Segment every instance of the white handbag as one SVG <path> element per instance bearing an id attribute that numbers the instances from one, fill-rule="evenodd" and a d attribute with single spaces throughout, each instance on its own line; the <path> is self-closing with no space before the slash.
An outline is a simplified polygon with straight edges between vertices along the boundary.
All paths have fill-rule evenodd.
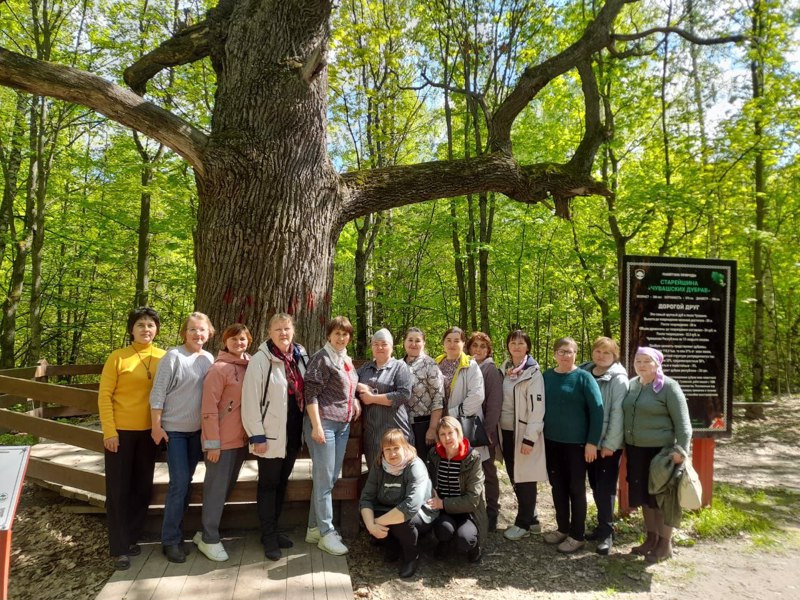
<path id="1" fill-rule="evenodd" d="M 696 510 L 702 507 L 702 485 L 698 475 L 692 465 L 691 461 L 688 457 L 684 460 L 683 467 L 683 473 L 679 482 L 678 495 L 679 503 L 682 509 L 689 510 Z"/>

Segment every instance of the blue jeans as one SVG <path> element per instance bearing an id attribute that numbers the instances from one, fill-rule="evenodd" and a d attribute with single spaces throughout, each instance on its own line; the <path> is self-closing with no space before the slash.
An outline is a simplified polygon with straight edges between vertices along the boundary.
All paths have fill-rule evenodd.
<path id="1" fill-rule="evenodd" d="M 167 495 L 165 503 L 161 539 L 162 545 L 179 545 L 183 542 L 182 525 L 183 517 L 188 504 L 191 481 L 197 464 L 202 456 L 201 441 L 201 432 L 178 432 L 168 431 L 167 456 L 167 461 L 169 473 L 169 482 Z"/>
<path id="2" fill-rule="evenodd" d="M 325 419 L 321 420 L 326 441 L 323 445 L 316 442 L 311 437 L 312 429 L 310 421 L 307 417 L 304 421 L 304 430 L 305 438 L 312 460 L 312 475 L 313 481 L 312 500 L 309 512 L 308 528 L 318 527 L 322 536 L 334 530 L 333 522 L 332 490 L 340 474 L 349 437 L 350 424 Z"/>

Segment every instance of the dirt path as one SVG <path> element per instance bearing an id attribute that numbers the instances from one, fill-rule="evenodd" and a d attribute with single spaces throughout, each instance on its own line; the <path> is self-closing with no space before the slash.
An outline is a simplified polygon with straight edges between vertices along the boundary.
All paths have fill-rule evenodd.
<path id="1" fill-rule="evenodd" d="M 626 553 L 637 541 L 638 519 L 622 526 L 612 557 L 600 557 L 590 550 L 571 556 L 560 556 L 536 535 L 517 543 L 506 542 L 500 533 L 489 536 L 482 565 L 476 568 L 454 559 L 435 564 L 431 556 L 430 540 L 426 540 L 420 574 L 409 582 L 396 579 L 396 565 L 384 565 L 364 535 L 352 543 L 349 561 L 356 597 L 377 600 L 509 600 L 524 599 L 561 600 L 592 600 L 610 598 L 629 600 L 761 600 L 800 599 L 800 470 L 800 398 L 783 399 L 764 422 L 736 422 L 734 438 L 718 443 L 716 457 L 716 481 L 764 490 L 758 506 L 748 507 L 770 515 L 785 530 L 771 546 L 745 536 L 724 541 L 701 541 L 692 547 L 678 546 L 674 560 L 651 567 Z M 111 572 L 106 552 L 106 531 L 102 517 L 64 513 L 59 507 L 68 502 L 44 490 L 34 489 L 25 493 L 14 528 L 10 597 L 14 600 L 92 600 Z M 539 491 L 541 519 L 546 525 L 554 522 L 549 487 L 543 484 Z M 505 480 L 501 531 L 514 511 L 514 503 Z"/>

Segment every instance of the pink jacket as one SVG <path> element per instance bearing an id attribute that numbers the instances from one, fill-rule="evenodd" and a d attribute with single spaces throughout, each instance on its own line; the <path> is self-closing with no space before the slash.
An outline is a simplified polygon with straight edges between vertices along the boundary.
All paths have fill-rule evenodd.
<path id="1" fill-rule="evenodd" d="M 223 349 L 213 366 L 208 371 L 204 382 L 202 400 L 202 438 L 203 450 L 223 449 L 222 450 L 240 448 L 246 445 L 247 437 L 241 420 L 241 404 L 242 386 L 246 369 L 251 357 L 246 353 L 241 360 Z"/>

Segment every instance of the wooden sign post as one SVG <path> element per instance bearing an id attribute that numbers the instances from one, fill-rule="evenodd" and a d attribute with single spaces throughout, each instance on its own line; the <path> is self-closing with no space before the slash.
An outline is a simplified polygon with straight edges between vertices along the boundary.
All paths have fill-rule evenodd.
<path id="1" fill-rule="evenodd" d="M 30 452 L 30 446 L 2 446 L 0 450 L 0 600 L 7 600 L 11 549 L 11 529 L 21 494 Z"/>

